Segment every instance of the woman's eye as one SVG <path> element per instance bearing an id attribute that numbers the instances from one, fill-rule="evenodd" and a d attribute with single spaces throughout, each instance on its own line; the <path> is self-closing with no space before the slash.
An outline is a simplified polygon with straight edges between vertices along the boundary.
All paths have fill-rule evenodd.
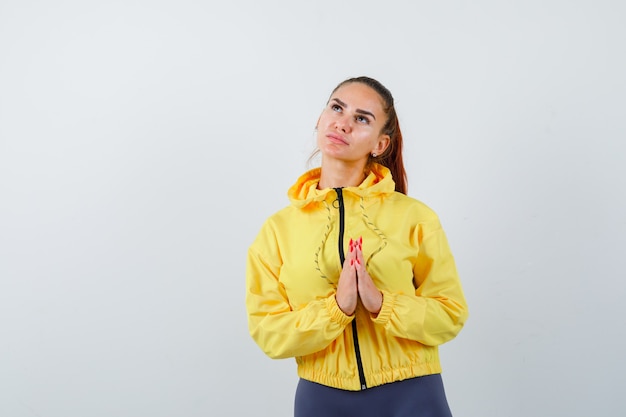
<path id="1" fill-rule="evenodd" d="M 338 112 L 339 112 L 343 109 L 338 105 L 336 104 L 332 104 L 331 107 L 332 110 Z"/>
<path id="2" fill-rule="evenodd" d="M 369 119 L 367 117 L 359 115 L 358 114 L 355 118 L 355 119 L 358 123 L 362 123 L 369 124 Z"/>

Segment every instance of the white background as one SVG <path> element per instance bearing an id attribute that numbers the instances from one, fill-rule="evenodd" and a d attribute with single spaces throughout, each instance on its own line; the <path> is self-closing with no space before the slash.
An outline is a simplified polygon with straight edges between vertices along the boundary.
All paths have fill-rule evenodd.
<path id="1" fill-rule="evenodd" d="M 5 0 L 0 3 L 0 417 L 183 416 L 290 416 L 297 377 L 293 359 L 275 361 L 265 357 L 248 335 L 244 302 L 245 252 L 266 217 L 287 204 L 286 190 L 305 169 L 314 144 L 313 126 L 333 87 L 348 76 L 368 75 L 379 79 L 394 93 L 406 143 L 409 194 L 427 203 L 439 214 L 455 254 L 470 307 L 470 319 L 457 339 L 441 347 L 445 385 L 455 417 L 622 416 L 626 377 L 624 328 L 626 229 L 626 4 L 620 0 L 344 1 L 61 1 Z"/>

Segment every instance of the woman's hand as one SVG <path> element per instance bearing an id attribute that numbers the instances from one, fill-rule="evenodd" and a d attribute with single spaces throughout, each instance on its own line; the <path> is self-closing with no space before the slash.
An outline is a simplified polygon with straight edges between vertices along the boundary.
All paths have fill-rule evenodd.
<path id="1" fill-rule="evenodd" d="M 365 267 L 365 262 L 363 258 L 362 247 L 362 238 L 360 238 L 354 242 L 354 250 L 350 252 L 353 253 L 355 257 L 355 262 L 352 263 L 356 266 L 357 286 L 358 294 L 364 307 L 372 314 L 378 314 L 382 308 L 383 296 L 380 290 L 375 285 L 371 277 Z"/>
<path id="2" fill-rule="evenodd" d="M 345 259 L 338 283 L 336 295 L 335 295 L 338 306 L 345 314 L 350 316 L 355 313 L 358 297 L 357 279 L 356 270 L 355 253 L 352 241 L 351 239 L 350 249 L 351 248 L 349 255 Z"/>

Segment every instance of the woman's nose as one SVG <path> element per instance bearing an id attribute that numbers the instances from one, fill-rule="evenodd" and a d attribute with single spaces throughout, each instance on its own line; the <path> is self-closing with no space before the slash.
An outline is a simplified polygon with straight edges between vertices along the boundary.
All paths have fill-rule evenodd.
<path id="1" fill-rule="evenodd" d="M 351 122 L 349 117 L 344 115 L 342 115 L 336 119 L 336 128 L 340 130 L 347 133 L 351 130 Z"/>

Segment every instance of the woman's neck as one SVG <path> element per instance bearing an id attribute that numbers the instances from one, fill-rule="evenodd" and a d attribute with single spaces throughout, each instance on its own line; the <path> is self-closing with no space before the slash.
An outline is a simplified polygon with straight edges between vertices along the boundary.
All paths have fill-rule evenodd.
<path id="1" fill-rule="evenodd" d="M 365 177 L 364 168 L 365 170 L 365 163 L 361 162 L 353 163 L 347 163 L 344 161 L 333 160 L 327 161 L 322 160 L 320 179 L 318 186 L 319 189 L 332 188 L 338 188 L 356 186 L 360 185 L 363 181 Z"/>

